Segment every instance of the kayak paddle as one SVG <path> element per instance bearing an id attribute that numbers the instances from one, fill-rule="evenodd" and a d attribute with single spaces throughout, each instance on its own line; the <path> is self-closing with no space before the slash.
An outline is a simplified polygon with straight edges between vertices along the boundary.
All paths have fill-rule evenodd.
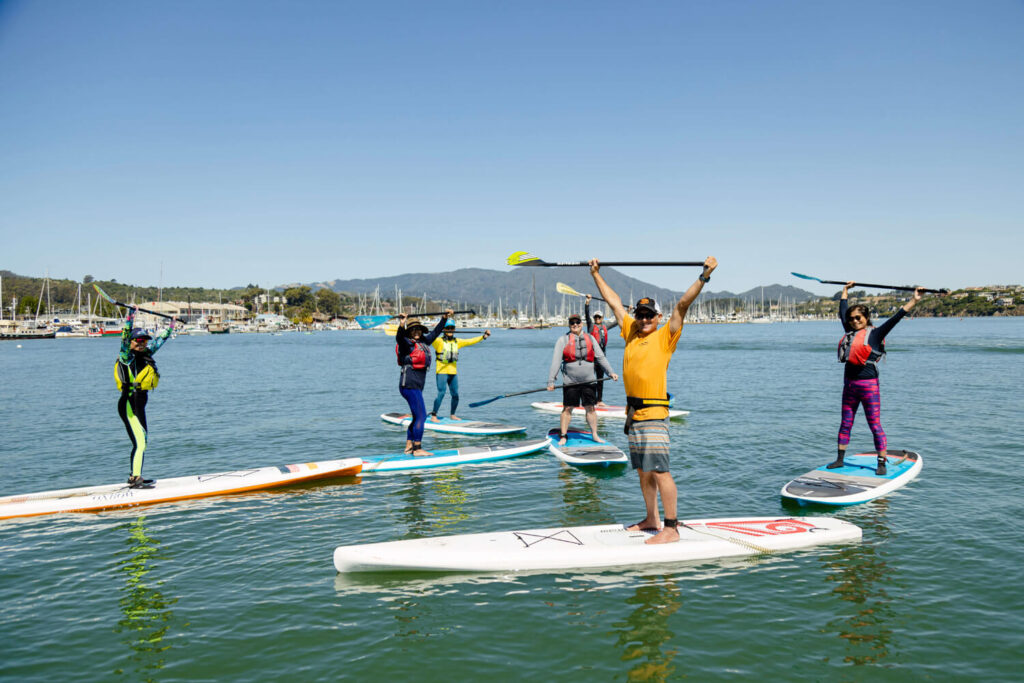
<path id="1" fill-rule="evenodd" d="M 469 403 L 469 408 L 474 408 L 491 403 L 497 400 L 509 397 L 514 396 L 546 391 L 546 386 L 542 388 L 504 394 L 482 401 Z M 604 377 L 590 382 L 582 382 L 555 386 L 553 389 L 574 387 L 588 385 L 597 382 L 609 381 L 612 377 Z"/>
<path id="2" fill-rule="evenodd" d="M 125 308 L 137 308 L 141 312 L 172 320 L 184 324 L 187 322 L 174 316 L 127 304 L 116 300 L 99 287 L 97 284 L 93 283 L 94 288 L 100 296 L 113 305 Z"/>
<path id="3" fill-rule="evenodd" d="M 855 285 L 863 287 L 877 288 L 894 290 L 913 291 L 918 288 L 913 287 L 875 284 L 859 282 L 854 282 Z M 821 283 L 845 285 L 846 281 L 825 280 L 811 276 L 794 272 L 791 272 L 792 275 L 804 279 L 817 281 Z M 932 289 L 922 288 L 922 292 L 941 294 L 948 294 L 949 290 L 944 288 L 940 289 Z"/>
<path id="4" fill-rule="evenodd" d="M 507 258 L 507 264 L 514 266 L 572 267 L 589 267 L 589 261 L 567 262 L 546 262 L 524 251 L 514 253 Z M 703 266 L 705 261 L 676 262 L 660 261 L 610 261 L 601 263 L 602 266 Z"/>
<path id="5" fill-rule="evenodd" d="M 569 295 L 583 297 L 588 295 L 581 293 L 569 286 L 561 282 L 556 282 L 556 289 L 559 293 Z M 608 303 L 603 299 L 597 296 L 591 295 L 591 299 Z"/>

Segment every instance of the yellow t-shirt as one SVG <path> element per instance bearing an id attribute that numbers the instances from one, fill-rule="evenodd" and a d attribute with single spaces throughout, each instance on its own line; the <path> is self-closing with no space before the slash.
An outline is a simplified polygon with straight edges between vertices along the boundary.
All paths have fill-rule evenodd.
<path id="1" fill-rule="evenodd" d="M 639 327 L 633 317 L 627 314 L 621 324 L 621 335 L 626 341 L 623 359 L 623 370 L 622 374 L 625 392 L 629 396 L 641 398 L 664 398 L 667 394 L 667 369 L 680 337 L 682 328 L 673 335 L 670 331 L 667 323 L 646 336 L 640 336 L 637 331 Z M 664 419 L 668 417 L 668 408 L 664 406 L 652 406 L 636 410 L 634 414 L 634 420 Z"/>
<path id="2" fill-rule="evenodd" d="M 443 334 L 432 341 L 432 346 L 437 354 L 436 374 L 457 374 L 457 361 L 447 362 L 442 361 L 442 355 L 446 344 L 451 345 L 458 349 L 476 344 L 484 339 L 483 335 L 478 336 L 466 339 L 460 338 L 455 338 L 449 342 L 444 338 Z"/>

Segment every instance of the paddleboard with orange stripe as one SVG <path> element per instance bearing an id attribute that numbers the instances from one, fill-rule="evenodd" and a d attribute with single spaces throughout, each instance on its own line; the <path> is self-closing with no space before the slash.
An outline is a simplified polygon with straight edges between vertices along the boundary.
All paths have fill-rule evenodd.
<path id="1" fill-rule="evenodd" d="M 0 519 L 42 515 L 67 512 L 89 512 L 267 489 L 316 480 L 354 476 L 362 470 L 362 460 L 358 458 L 343 459 L 248 469 L 200 475 L 156 480 L 150 488 L 130 488 L 126 483 L 48 491 L 0 498 Z"/>

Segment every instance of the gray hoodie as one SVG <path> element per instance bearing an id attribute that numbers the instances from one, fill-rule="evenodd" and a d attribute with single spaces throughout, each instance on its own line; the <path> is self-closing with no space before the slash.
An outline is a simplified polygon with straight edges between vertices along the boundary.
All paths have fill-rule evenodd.
<path id="1" fill-rule="evenodd" d="M 563 361 L 563 353 L 569 337 L 568 333 L 562 335 L 556 342 L 549 372 L 549 385 L 555 384 L 559 370 L 561 370 L 566 383 L 572 383 L 596 381 L 595 363 L 599 363 L 607 375 L 612 375 L 614 371 L 611 366 L 596 339 L 591 337 L 594 354 L 594 363 L 586 360 L 587 353 L 586 342 L 581 334 L 577 338 L 576 361 L 570 362 Z"/>

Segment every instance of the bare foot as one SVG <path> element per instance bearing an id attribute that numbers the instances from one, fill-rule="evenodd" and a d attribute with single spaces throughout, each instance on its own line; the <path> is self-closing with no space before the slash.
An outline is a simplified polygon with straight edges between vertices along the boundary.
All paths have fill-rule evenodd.
<path id="1" fill-rule="evenodd" d="M 677 529 L 672 527 L 665 527 L 657 534 L 645 541 L 645 544 L 662 544 L 676 542 L 680 541 L 680 537 Z"/>
<path id="2" fill-rule="evenodd" d="M 435 415 L 431 415 L 430 417 L 429 415 L 429 420 L 434 423 L 439 423 L 440 421 Z"/>
<path id="3" fill-rule="evenodd" d="M 434 454 L 421 448 L 412 452 L 413 457 L 420 457 L 431 456 Z"/>
<path id="4" fill-rule="evenodd" d="M 600 437 L 599 437 L 597 433 L 592 433 L 592 437 L 595 442 L 600 443 L 606 443 L 606 441 Z"/>
<path id="5" fill-rule="evenodd" d="M 659 520 L 651 521 L 647 519 L 642 520 L 642 521 L 627 527 L 626 531 L 658 531 L 661 527 Z"/>
<path id="6" fill-rule="evenodd" d="M 451 420 L 456 421 L 462 421 L 462 418 L 460 418 L 454 415 L 451 415 L 450 418 Z"/>

